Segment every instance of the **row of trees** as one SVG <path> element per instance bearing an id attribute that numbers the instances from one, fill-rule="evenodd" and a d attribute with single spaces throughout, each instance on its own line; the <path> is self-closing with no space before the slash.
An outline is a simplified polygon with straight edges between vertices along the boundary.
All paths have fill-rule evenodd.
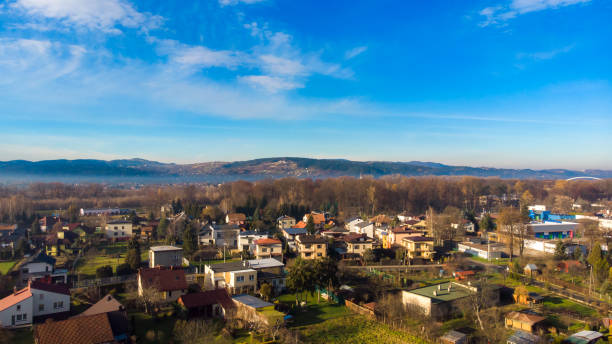
<path id="1" fill-rule="evenodd" d="M 295 293 L 297 305 L 303 300 L 307 302 L 308 298 L 308 294 L 312 293 L 323 288 L 329 291 L 333 290 L 338 284 L 338 269 L 336 261 L 328 257 L 322 259 L 312 260 L 304 260 L 298 257 L 294 262 L 293 266 L 289 267 L 289 273 L 287 277 L 287 287 Z M 317 295 L 320 297 L 320 293 Z"/>

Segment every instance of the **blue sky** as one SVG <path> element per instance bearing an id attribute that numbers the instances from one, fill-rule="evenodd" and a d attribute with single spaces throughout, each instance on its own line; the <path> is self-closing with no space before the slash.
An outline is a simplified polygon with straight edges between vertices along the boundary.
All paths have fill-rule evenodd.
<path id="1" fill-rule="evenodd" d="M 412 1 L 165 0 L 0 0 L 0 136 L 0 160 L 74 158 L 141 158 L 175 162 L 226 161 L 275 156 L 298 156 L 362 160 L 433 161 L 458 165 L 534 168 L 612 169 L 612 25 L 612 2 L 600 0 Z"/>

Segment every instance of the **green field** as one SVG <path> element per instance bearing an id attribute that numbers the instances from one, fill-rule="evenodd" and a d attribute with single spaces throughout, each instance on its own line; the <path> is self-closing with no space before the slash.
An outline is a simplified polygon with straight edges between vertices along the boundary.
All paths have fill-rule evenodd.
<path id="1" fill-rule="evenodd" d="M 363 316 L 357 315 L 351 315 L 328 320 L 320 323 L 304 327 L 300 329 L 304 343 L 349 344 L 396 344 L 404 343 L 421 344 L 429 343 L 427 341 L 397 330 L 395 330 L 384 324 L 370 320 Z"/>
<path id="2" fill-rule="evenodd" d="M 113 273 L 115 270 L 117 265 L 125 263 L 125 260 L 127 252 L 127 243 L 123 242 L 101 247 L 96 255 L 87 254 L 79 259 L 77 266 L 77 273 L 84 276 L 81 278 L 95 278 L 96 274 L 96 269 L 105 265 L 110 265 L 113 269 Z M 148 259 L 148 250 L 141 246 L 141 258 L 143 261 Z"/>
<path id="3" fill-rule="evenodd" d="M 28 329 L 21 329 L 8 332 L 13 336 L 8 340 L 8 343 L 15 344 L 33 344 L 34 342 L 33 333 L 31 329 L 27 328 Z M 0 335 L 0 342 L 2 342 L 2 338 Z"/>
<path id="4" fill-rule="evenodd" d="M 7 274 L 7 272 L 18 262 L 16 261 L 8 261 L 4 262 L 0 262 L 0 273 L 3 275 Z"/>
<path id="5" fill-rule="evenodd" d="M 546 296 L 542 304 L 544 308 L 551 312 L 559 312 L 566 311 L 586 317 L 596 316 L 597 312 L 593 308 L 579 304 L 570 300 L 564 298 L 552 296 Z"/>
<path id="6" fill-rule="evenodd" d="M 313 293 L 308 296 L 308 305 L 303 308 L 295 308 L 295 294 L 286 294 L 279 296 L 277 300 L 288 306 L 294 307 L 289 313 L 294 317 L 292 326 L 304 326 L 319 323 L 327 320 L 345 316 L 352 314 L 345 306 L 327 302 L 323 299 L 319 302 L 317 302 L 317 294 Z"/>

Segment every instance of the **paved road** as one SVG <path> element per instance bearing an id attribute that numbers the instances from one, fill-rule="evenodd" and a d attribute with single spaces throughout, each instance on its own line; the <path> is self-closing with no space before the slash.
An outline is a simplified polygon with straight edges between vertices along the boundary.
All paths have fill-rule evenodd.
<path id="1" fill-rule="evenodd" d="M 354 266 L 346 266 L 343 268 L 352 269 L 366 269 L 387 270 L 409 270 L 413 269 L 434 268 L 439 268 L 443 267 L 443 264 L 432 264 L 428 265 L 376 265 Z"/>

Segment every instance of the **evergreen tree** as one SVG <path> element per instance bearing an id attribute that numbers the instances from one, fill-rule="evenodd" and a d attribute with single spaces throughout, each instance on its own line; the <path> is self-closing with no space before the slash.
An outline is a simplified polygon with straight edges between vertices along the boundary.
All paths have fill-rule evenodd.
<path id="1" fill-rule="evenodd" d="M 34 235 L 40 234 L 41 232 L 39 221 L 40 220 L 36 217 L 32 223 L 31 226 L 31 234 Z"/>
<path id="2" fill-rule="evenodd" d="M 128 249 L 126 257 L 126 263 L 129 264 L 130 268 L 135 271 L 139 269 L 141 264 L 141 254 L 140 245 L 137 239 L 134 238 L 129 241 L 128 245 Z"/>
<path id="3" fill-rule="evenodd" d="M 601 246 L 598 242 L 594 244 L 592 249 L 587 259 L 588 262 L 591 266 L 593 270 L 594 275 L 598 282 L 604 282 L 608 277 L 608 273 L 610 267 L 606 257 L 602 255 Z"/>
<path id="4" fill-rule="evenodd" d="M 183 232 L 183 249 L 186 255 L 189 256 L 197 250 L 198 246 L 198 238 L 196 230 L 192 224 L 188 223 L 185 228 Z"/>
<path id="5" fill-rule="evenodd" d="M 485 232 L 493 231 L 495 227 L 495 226 L 491 217 L 489 214 L 485 214 L 481 219 L 479 225 L 480 229 Z"/>
<path id="6" fill-rule="evenodd" d="M 162 217 L 156 229 L 157 237 L 159 239 L 165 238 L 167 234 L 167 229 L 169 225 L 169 222 L 165 216 L 162 216 Z"/>
<path id="7" fill-rule="evenodd" d="M 556 245 L 554 253 L 554 259 L 558 260 L 562 260 L 567 258 L 566 253 L 565 254 L 566 245 L 560 240 L 559 240 Z"/>
<path id="8" fill-rule="evenodd" d="M 308 234 L 315 234 L 315 227 L 314 220 L 312 215 L 309 215 L 308 218 L 307 222 L 306 227 L 305 227 Z"/>

